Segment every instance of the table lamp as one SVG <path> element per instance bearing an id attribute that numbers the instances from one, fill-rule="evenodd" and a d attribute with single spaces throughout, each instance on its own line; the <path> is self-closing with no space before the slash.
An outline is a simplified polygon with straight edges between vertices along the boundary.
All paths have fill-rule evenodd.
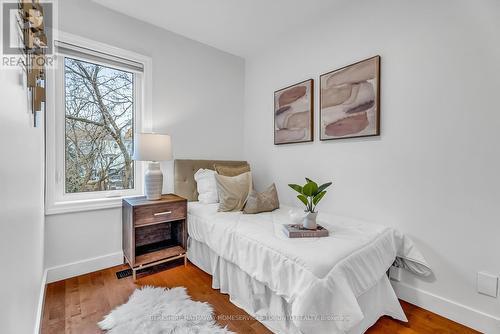
<path id="1" fill-rule="evenodd" d="M 148 200 L 157 200 L 161 199 L 163 182 L 163 175 L 161 170 L 159 161 L 172 160 L 171 139 L 169 135 L 153 133 L 137 133 L 134 138 L 134 150 L 133 159 L 139 161 L 150 161 L 148 168 L 145 173 L 145 194 Z"/>

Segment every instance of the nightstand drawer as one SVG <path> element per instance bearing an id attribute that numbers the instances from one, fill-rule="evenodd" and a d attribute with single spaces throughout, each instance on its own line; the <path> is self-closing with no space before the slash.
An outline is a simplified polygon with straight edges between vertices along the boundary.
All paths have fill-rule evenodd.
<path id="1" fill-rule="evenodd" d="M 171 221 L 175 220 L 186 219 L 186 204 L 183 202 L 179 202 L 177 203 L 168 203 L 151 206 L 136 207 L 134 210 L 134 226 L 143 226 L 158 223 Z"/>

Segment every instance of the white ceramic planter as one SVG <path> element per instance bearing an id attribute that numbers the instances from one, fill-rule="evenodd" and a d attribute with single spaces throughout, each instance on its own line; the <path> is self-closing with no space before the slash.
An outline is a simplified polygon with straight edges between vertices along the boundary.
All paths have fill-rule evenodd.
<path id="1" fill-rule="evenodd" d="M 310 213 L 312 212 L 308 212 L 305 216 L 302 222 L 303 228 L 313 230 L 315 230 L 317 227 L 316 221 L 318 212 Z"/>

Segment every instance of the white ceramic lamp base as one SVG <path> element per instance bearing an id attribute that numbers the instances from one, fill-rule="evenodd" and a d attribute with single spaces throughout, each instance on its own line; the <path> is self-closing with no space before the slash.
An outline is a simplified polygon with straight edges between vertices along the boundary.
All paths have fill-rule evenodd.
<path id="1" fill-rule="evenodd" d="M 161 199 L 163 182 L 163 175 L 161 171 L 159 162 L 150 162 L 147 169 L 145 173 L 145 194 L 148 200 L 157 200 Z"/>

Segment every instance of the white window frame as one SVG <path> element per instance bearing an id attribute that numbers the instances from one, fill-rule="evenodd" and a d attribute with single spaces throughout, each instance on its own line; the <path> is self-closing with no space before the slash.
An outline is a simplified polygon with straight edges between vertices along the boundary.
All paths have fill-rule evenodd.
<path id="1" fill-rule="evenodd" d="M 144 163 L 135 160 L 134 177 L 134 189 L 114 190 L 93 192 L 65 193 L 65 111 L 64 88 L 64 57 L 56 56 L 55 66 L 47 71 L 47 86 L 46 119 L 45 123 L 46 131 L 45 141 L 46 147 L 45 211 L 46 215 L 121 207 L 122 197 L 143 195 L 143 177 Z M 151 131 L 152 79 L 152 61 L 150 57 L 78 36 L 59 31 L 56 36 L 59 41 L 101 53 L 129 60 L 142 64 L 144 73 L 136 73 L 134 77 L 134 133 Z M 80 60 L 97 63 L 93 60 L 86 60 L 84 56 Z M 104 63 L 101 65 L 120 68 Z M 71 54 L 70 58 L 79 59 Z"/>

